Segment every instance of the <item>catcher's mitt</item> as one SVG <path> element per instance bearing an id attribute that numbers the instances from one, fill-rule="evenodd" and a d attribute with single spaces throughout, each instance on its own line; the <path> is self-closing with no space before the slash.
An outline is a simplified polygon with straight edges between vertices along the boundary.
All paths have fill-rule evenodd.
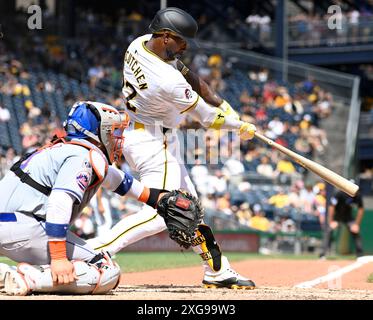
<path id="1" fill-rule="evenodd" d="M 164 219 L 167 226 L 170 238 L 175 241 L 181 246 L 187 249 L 189 248 L 194 237 L 194 234 L 199 224 L 202 222 L 204 211 L 199 200 L 187 192 L 180 190 L 175 190 L 165 194 L 159 201 L 157 205 L 157 211 Z"/>

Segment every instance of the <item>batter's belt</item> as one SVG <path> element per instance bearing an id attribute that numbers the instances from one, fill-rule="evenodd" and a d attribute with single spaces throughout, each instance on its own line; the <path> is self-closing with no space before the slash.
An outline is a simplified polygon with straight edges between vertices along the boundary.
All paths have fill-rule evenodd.
<path id="1" fill-rule="evenodd" d="M 142 123 L 135 121 L 133 121 L 133 126 L 134 130 L 145 130 L 145 125 Z M 170 129 L 162 126 L 160 126 L 161 129 L 164 135 L 168 130 Z"/>

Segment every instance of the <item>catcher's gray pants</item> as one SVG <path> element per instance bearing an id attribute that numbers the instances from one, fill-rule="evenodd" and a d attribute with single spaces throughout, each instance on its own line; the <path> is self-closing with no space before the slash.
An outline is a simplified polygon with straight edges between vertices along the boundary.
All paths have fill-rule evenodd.
<path id="1" fill-rule="evenodd" d="M 0 255 L 3 255 L 17 262 L 25 262 L 34 265 L 41 265 L 50 264 L 50 257 L 48 247 L 48 238 L 45 231 L 45 222 L 37 220 L 36 216 L 22 213 L 16 212 L 14 213 L 0 213 Z M 84 241 L 69 231 L 67 234 L 67 255 L 70 260 L 77 260 L 90 261 L 95 255 L 93 249 Z"/>

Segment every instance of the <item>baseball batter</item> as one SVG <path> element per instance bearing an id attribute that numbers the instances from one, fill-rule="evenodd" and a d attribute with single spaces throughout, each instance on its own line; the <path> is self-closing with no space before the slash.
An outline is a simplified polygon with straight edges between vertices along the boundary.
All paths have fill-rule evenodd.
<path id="1" fill-rule="evenodd" d="M 147 188 L 131 176 L 110 165 L 122 155 L 123 133 L 129 122 L 127 113 L 119 113 L 114 107 L 97 102 L 84 101 L 74 104 L 65 123 L 66 138 L 57 140 L 31 154 L 24 155 L 12 168 L 10 172 L 0 181 L 0 254 L 20 263 L 16 269 L 0 263 L 0 288 L 5 286 L 5 290 L 8 294 L 25 295 L 31 292 L 54 292 L 96 294 L 106 293 L 119 283 L 120 269 L 105 252 L 98 254 L 84 241 L 69 231 L 68 227 L 88 203 L 101 185 L 121 195 L 126 194 L 146 203 L 154 208 L 161 195 L 161 190 Z"/>
<path id="2" fill-rule="evenodd" d="M 176 134 L 176 129 L 186 114 L 190 114 L 200 122 L 204 127 L 218 130 L 222 128 L 237 130 L 242 139 L 252 139 L 256 129 L 254 125 L 242 122 L 230 105 L 212 92 L 208 85 L 186 67 L 178 58 L 187 49 L 187 40 L 194 38 L 197 31 L 197 23 L 189 14 L 180 9 L 171 7 L 158 11 L 150 26 L 151 34 L 144 35 L 134 40 L 125 52 L 123 73 L 124 79 L 123 93 L 128 111 L 131 117 L 131 122 L 125 133 L 126 137 L 123 153 L 131 168 L 139 173 L 141 182 L 150 187 L 170 190 L 182 188 L 196 196 L 196 191 L 179 155 L 180 143 Z M 207 287 L 220 287 L 250 289 L 255 287 L 254 282 L 240 275 L 230 268 L 227 258 L 223 256 L 210 227 L 202 223 L 196 233 L 192 249 L 203 258 L 204 274 L 203 284 Z M 106 250 L 113 255 L 124 247 L 143 238 L 160 232 L 166 228 L 165 222 L 153 208 L 145 205 L 141 211 L 122 219 L 108 234 L 88 241 L 97 251 Z"/>

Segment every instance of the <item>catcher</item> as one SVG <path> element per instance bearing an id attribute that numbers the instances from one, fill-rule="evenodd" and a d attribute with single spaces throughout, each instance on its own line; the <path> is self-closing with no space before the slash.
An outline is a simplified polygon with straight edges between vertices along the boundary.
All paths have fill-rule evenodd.
<path id="1" fill-rule="evenodd" d="M 13 295 L 26 295 L 33 292 L 81 294 L 104 294 L 116 287 L 120 278 L 120 268 L 106 252 L 97 253 L 84 241 L 69 231 L 68 227 L 79 215 L 101 185 L 120 195 L 128 195 L 155 208 L 159 207 L 159 211 L 165 220 L 170 232 L 170 237 L 186 248 L 191 245 L 192 237 L 203 217 L 203 212 L 199 203 L 195 198 L 184 192 L 148 188 L 128 174 L 110 165 L 122 155 L 123 131 L 128 126 L 128 115 L 120 113 L 111 106 L 96 102 L 82 101 L 74 104 L 65 123 L 67 135 L 64 139 L 58 139 L 34 152 L 23 156 L 0 182 L 0 254 L 5 256 L 19 263 L 16 269 L 0 263 L 0 288 L 4 287 L 6 293 Z"/>

